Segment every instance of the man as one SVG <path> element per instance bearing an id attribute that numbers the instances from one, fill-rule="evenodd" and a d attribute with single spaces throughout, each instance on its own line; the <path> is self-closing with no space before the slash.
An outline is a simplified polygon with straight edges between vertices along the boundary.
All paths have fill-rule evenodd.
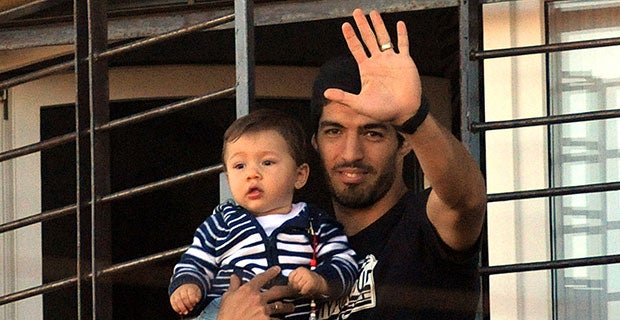
<path id="1" fill-rule="evenodd" d="M 406 28 L 403 22 L 397 23 L 398 51 L 394 48 L 379 13 L 371 11 L 372 28 L 361 9 L 355 9 L 353 16 L 360 33 L 361 42 L 350 23 L 343 24 L 342 32 L 359 70 L 345 59 L 329 63 L 322 68 L 314 87 L 313 111 L 318 120 L 312 143 L 320 156 L 333 200 L 333 210 L 338 220 L 343 224 L 351 245 L 362 260 L 362 272 L 351 295 L 342 301 L 325 305 L 319 315 L 325 319 L 474 319 L 478 296 L 477 251 L 486 205 L 485 182 L 476 163 L 461 144 L 429 114 L 422 95 L 419 74 L 410 55 Z M 229 306 L 240 300 L 243 306 L 222 308 L 219 319 L 233 319 L 233 313 L 245 308 L 268 320 L 270 315 L 291 312 L 290 306 L 277 301 L 286 289 L 277 289 L 259 293 L 262 282 L 279 271 L 275 268 L 251 283 L 239 287 L 238 279 L 231 279 L 231 290 L 227 293 Z M 420 194 L 409 192 L 402 177 L 404 156 L 413 149 L 432 188 Z"/>

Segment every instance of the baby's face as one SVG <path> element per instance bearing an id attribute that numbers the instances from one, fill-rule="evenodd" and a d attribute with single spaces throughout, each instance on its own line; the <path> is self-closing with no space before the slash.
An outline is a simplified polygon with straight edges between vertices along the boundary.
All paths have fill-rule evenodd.
<path id="1" fill-rule="evenodd" d="M 236 140 L 227 143 L 224 158 L 229 185 L 235 201 L 256 216 L 278 213 L 283 214 L 290 212 L 294 190 L 303 186 L 307 177 L 307 165 L 297 166 L 291 154 L 284 138 L 273 129 L 259 132 L 244 134 Z"/>

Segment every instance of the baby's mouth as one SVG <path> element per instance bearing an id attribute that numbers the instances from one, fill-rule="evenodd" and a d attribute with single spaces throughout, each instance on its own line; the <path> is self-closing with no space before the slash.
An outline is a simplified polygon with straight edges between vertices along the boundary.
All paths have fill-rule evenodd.
<path id="1" fill-rule="evenodd" d="M 261 196 L 262 192 L 263 193 L 261 189 L 257 187 L 251 187 L 246 194 L 248 198 L 253 199 L 255 199 Z"/>

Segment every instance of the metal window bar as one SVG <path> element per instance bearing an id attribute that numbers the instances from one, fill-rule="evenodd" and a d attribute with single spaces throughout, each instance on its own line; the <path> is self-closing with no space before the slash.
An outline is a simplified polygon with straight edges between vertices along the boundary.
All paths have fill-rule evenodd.
<path id="1" fill-rule="evenodd" d="M 97 202 L 104 203 L 130 198 L 135 196 L 169 187 L 208 175 L 217 174 L 223 170 L 222 163 L 212 166 L 183 174 L 170 178 L 113 193 L 97 200 Z M 78 276 L 50 283 L 0 297 L 0 305 L 9 303 L 36 295 L 57 290 L 74 285 L 77 281 Z M 163 252 L 111 266 L 100 271 L 97 275 L 103 275 L 128 270 L 143 263 L 151 263 L 167 259 L 184 251 L 188 246 Z M 45 220 L 47 220 L 68 214 L 76 210 L 76 205 L 72 205 L 55 211 L 54 214 L 48 212 Z M 0 233 L 35 223 L 43 221 L 43 217 L 33 216 L 22 220 L 20 225 L 10 229 L 6 228 L 0 231 Z M 88 274 L 87 278 L 93 276 Z"/>
<path id="2" fill-rule="evenodd" d="M 571 42 L 492 50 L 482 50 L 482 19 L 481 14 L 483 5 L 507 0 L 486 0 L 478 3 L 464 1 L 460 6 L 461 24 L 461 55 L 469 55 L 468 59 L 461 58 L 462 76 L 461 95 L 462 103 L 462 120 L 463 140 L 478 160 L 484 169 L 484 155 L 480 150 L 484 149 L 484 137 L 480 139 L 480 145 L 474 146 L 467 140 L 476 134 L 484 135 L 487 130 L 512 129 L 525 127 L 617 118 L 620 118 L 620 109 L 561 115 L 556 115 L 534 118 L 501 121 L 485 122 L 483 114 L 484 104 L 483 66 L 482 61 L 486 59 L 563 51 L 620 45 L 620 38 L 613 38 Z M 576 259 L 568 259 L 528 263 L 522 263 L 489 267 L 488 262 L 488 255 L 485 235 L 483 235 L 483 251 L 481 255 L 481 266 L 480 270 L 482 287 L 481 299 L 482 305 L 482 318 L 490 319 L 490 299 L 489 284 L 490 276 L 499 274 L 600 265 L 620 263 L 620 255 L 609 255 Z M 501 193 L 488 195 L 488 202 L 535 198 L 620 190 L 620 182 L 613 182 L 578 186 L 550 188 Z"/>
<path id="3" fill-rule="evenodd" d="M 617 110 L 588 113 L 576 115 L 555 116 L 536 119 L 526 119 L 503 122 L 488 123 L 475 121 L 475 117 L 471 117 L 463 108 L 463 122 L 469 124 L 462 128 L 468 128 L 466 140 L 470 138 L 469 134 L 474 134 L 479 131 L 514 128 L 522 126 L 562 123 L 572 116 L 571 120 L 565 122 L 612 118 L 617 117 Z M 571 50 L 571 45 L 559 44 L 557 45 L 537 46 L 533 48 L 511 49 L 488 51 L 474 51 L 468 50 L 462 52 L 471 52 L 470 67 L 479 68 L 473 76 L 469 75 L 462 89 L 466 94 L 462 96 L 466 106 L 475 107 L 480 107 L 480 105 L 467 103 L 472 101 L 471 96 L 475 97 L 474 101 L 481 102 L 480 97 L 476 95 L 480 78 L 478 70 L 482 70 L 480 65 L 473 61 L 494 57 L 524 54 L 549 52 L 554 51 Z M 577 259 L 559 261 L 545 262 L 537 264 L 522 264 L 513 266 L 514 271 L 526 271 L 530 269 L 539 267 L 543 269 L 576 266 L 581 262 Z M 476 39 L 473 35 L 477 30 L 469 30 L 469 24 L 464 22 L 471 22 L 470 16 L 480 15 L 480 12 L 470 12 L 470 8 L 466 6 L 465 10 L 461 10 L 462 19 L 462 44 L 471 45 Z M 589 186 L 584 187 L 562 188 L 528 191 L 521 194 L 527 197 L 560 195 L 564 192 L 573 192 L 578 193 L 589 190 Z M 32 78 L 17 78 L 21 83 L 33 80 L 38 78 L 74 67 L 73 62 L 67 64 L 63 64 L 27 75 Z M 482 273 L 486 275 L 507 272 L 511 272 L 510 266 L 502 266 L 498 267 L 481 268 Z M 586 264 L 590 261 L 602 261 L 602 263 L 615 263 L 616 259 L 612 256 L 599 259 L 595 258 L 584 259 Z M 509 200 L 509 193 L 488 196 L 490 201 L 500 201 Z M 616 190 L 617 184 L 610 184 L 596 185 L 603 190 Z M 592 44 L 594 46 L 599 45 L 615 45 L 617 40 L 605 41 L 601 42 L 614 44 Z M 15 154 L 1 153 L 7 159 L 22 155 Z M 45 141 L 49 144 L 53 144 L 55 139 L 64 139 L 62 136 Z M 11 82 L 4 82 L 0 85 L 9 87 L 16 84 Z M 9 303 L 2 299 L 6 297 L 0 297 L 0 304 Z M 585 48 L 591 44 L 579 43 Z M 114 266 L 100 271 L 113 270 Z M 547 194 L 536 195 L 539 191 Z M 567 191 L 557 189 L 569 189 Z M 475 111 L 480 112 L 480 108 Z M 476 27 L 475 23 L 471 26 Z M 485 1 L 489 3 L 494 1 Z M 467 28 L 463 27 L 467 24 Z"/>
<path id="4" fill-rule="evenodd" d="M 80 58 L 79 51 L 74 61 L 53 66 L 27 75 L 11 79 L 1 83 L 3 89 L 73 68 L 78 69 L 80 64 L 74 62 L 90 63 L 89 70 L 94 62 L 141 47 L 235 20 L 235 15 L 243 15 L 243 20 L 235 26 L 244 30 L 245 37 L 237 41 L 237 45 L 247 44 L 237 49 L 237 65 L 243 66 L 238 74 L 237 84 L 247 89 L 242 97 L 244 109 L 236 111 L 239 116 L 245 114 L 253 102 L 253 86 L 249 85 L 253 80 L 253 40 L 247 38 L 253 34 L 251 1 L 235 1 L 236 13 L 189 27 L 135 42 L 96 54 L 92 54 L 85 59 Z M 69 142 L 73 140 L 79 140 L 81 136 L 90 135 L 90 148 L 91 156 L 96 155 L 93 144 L 95 132 L 104 132 L 119 127 L 135 123 L 193 106 L 211 100 L 224 97 L 236 92 L 236 87 L 223 90 L 171 104 L 152 110 L 95 126 L 92 120 L 89 130 L 76 130 L 83 134 L 76 133 L 64 135 L 24 147 L 0 153 L 0 161 L 11 159 Z M 178 255 L 188 248 L 183 247 L 107 267 L 96 271 L 97 259 L 94 255 L 95 245 L 91 243 L 91 273 L 81 274 L 80 260 L 78 256 L 78 275 L 74 277 L 32 288 L 0 297 L 0 305 L 12 302 L 77 284 L 80 297 L 80 280 L 90 280 L 92 285 L 91 299 L 93 319 L 97 317 L 97 300 L 96 281 L 97 277 L 109 275 L 135 268 L 145 264 L 166 259 Z M 0 233 L 12 230 L 46 220 L 77 212 L 79 222 L 79 209 L 89 205 L 94 213 L 96 204 L 101 204 L 149 192 L 206 175 L 222 172 L 222 164 L 216 165 L 152 183 L 99 197 L 92 195 L 90 201 L 80 206 L 77 204 L 53 210 L 0 225 Z M 92 78 L 88 82 L 89 98 L 93 97 Z M 76 8 L 75 20 L 77 25 L 80 18 L 80 9 Z M 82 317 L 81 302 L 78 302 L 78 318 Z M 102 17 L 105 13 L 89 8 Z M 91 167 L 90 177 L 92 182 L 95 174 Z M 91 229 L 96 227 L 93 214 Z M 85 101 L 90 104 L 92 117 L 92 102 Z M 90 238 L 93 239 L 96 235 L 91 233 Z M 96 90 L 107 89 L 107 87 L 94 89 Z M 87 24 L 92 28 L 90 19 Z M 93 36 L 90 31 L 87 38 Z M 81 167 L 77 163 L 78 173 Z M 107 78 L 107 65 L 105 65 L 106 76 Z M 76 38 L 76 49 L 79 44 Z M 78 79 L 82 76 L 78 71 Z M 80 228 L 78 221 L 78 233 Z M 78 253 L 80 245 L 78 241 Z M 242 8 L 240 13 L 238 8 Z"/>
<path id="5" fill-rule="evenodd" d="M 235 19 L 235 14 L 233 13 L 188 27 L 179 29 L 156 36 L 136 41 L 123 45 L 109 49 L 99 54 L 95 55 L 96 59 L 110 58 L 116 55 L 121 54 L 144 47 L 144 46 L 153 45 L 158 43 L 176 38 L 205 29 L 214 28 L 232 21 Z M 39 70 L 4 81 L 0 82 L 0 90 L 4 89 L 52 75 L 73 69 L 77 63 L 73 60 Z"/>
<path id="6" fill-rule="evenodd" d="M 173 103 L 147 111 L 111 121 L 95 128 L 95 131 L 107 131 L 112 129 L 129 125 L 182 110 L 187 108 L 196 106 L 215 99 L 219 99 L 232 95 L 236 90 L 235 86 L 225 89 Z M 0 162 L 29 154 L 58 146 L 73 141 L 76 137 L 77 133 L 68 133 L 39 142 L 10 150 L 0 153 Z M 90 134 L 90 130 L 85 130 L 80 134 L 85 135 Z"/>

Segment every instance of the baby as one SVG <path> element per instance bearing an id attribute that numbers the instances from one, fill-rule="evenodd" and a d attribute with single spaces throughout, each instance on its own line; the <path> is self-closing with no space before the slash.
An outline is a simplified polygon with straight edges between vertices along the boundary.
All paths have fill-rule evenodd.
<path id="1" fill-rule="evenodd" d="M 222 157 L 230 189 L 234 199 L 224 202 L 215 208 L 213 213 L 197 229 L 191 246 L 176 264 L 169 288 L 170 300 L 173 309 L 179 314 L 193 316 L 199 315 L 198 319 L 216 319 L 220 297 L 228 289 L 230 274 L 237 274 L 244 282 L 274 265 L 281 266 L 283 277 L 288 277 L 288 285 L 298 291 L 305 299 L 294 300 L 296 310 L 286 319 L 307 319 L 312 316 L 314 299 L 331 300 L 347 295 L 352 287 L 358 271 L 355 256 L 340 225 L 323 211 L 302 202 L 293 203 L 294 191 L 304 186 L 309 175 L 309 166 L 306 161 L 306 140 L 304 131 L 296 121 L 284 113 L 269 109 L 260 109 L 234 121 L 225 133 Z"/>

